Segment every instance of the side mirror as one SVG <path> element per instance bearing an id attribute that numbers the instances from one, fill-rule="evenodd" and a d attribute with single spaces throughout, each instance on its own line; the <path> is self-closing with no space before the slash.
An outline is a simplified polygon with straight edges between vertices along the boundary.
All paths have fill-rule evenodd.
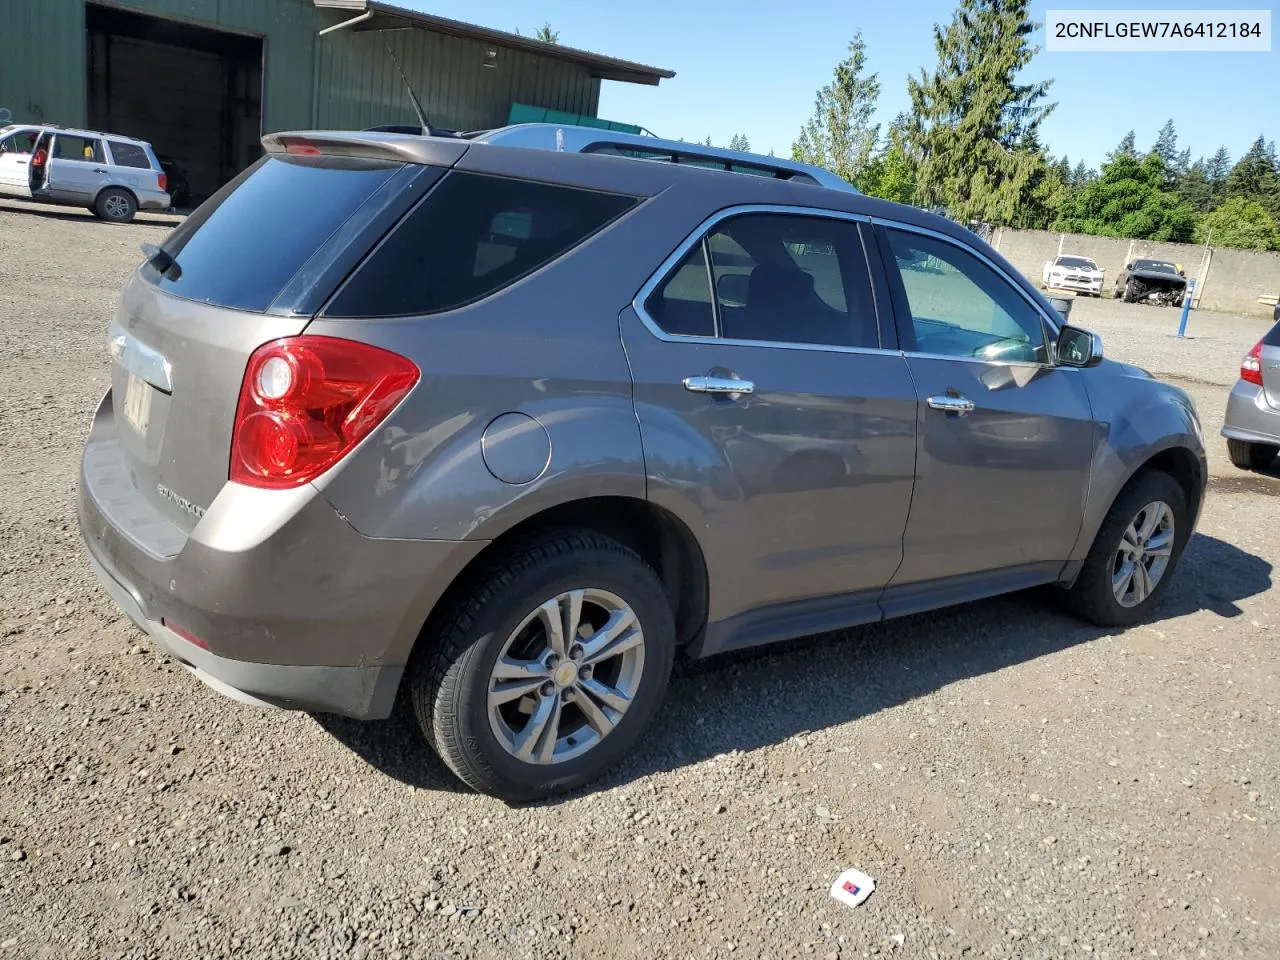
<path id="1" fill-rule="evenodd" d="M 1095 333 L 1067 325 L 1061 328 L 1055 351 L 1057 361 L 1059 365 L 1078 367 L 1091 367 L 1099 365 L 1103 358 L 1103 346 L 1101 337 Z"/>
<path id="2" fill-rule="evenodd" d="M 1132 270 L 1133 266 L 1133 262 L 1130 262 L 1125 265 L 1124 269 L 1127 270 Z"/>
<path id="3" fill-rule="evenodd" d="M 1185 271 L 1181 270 L 1179 272 L 1179 276 L 1185 278 L 1186 276 Z"/>

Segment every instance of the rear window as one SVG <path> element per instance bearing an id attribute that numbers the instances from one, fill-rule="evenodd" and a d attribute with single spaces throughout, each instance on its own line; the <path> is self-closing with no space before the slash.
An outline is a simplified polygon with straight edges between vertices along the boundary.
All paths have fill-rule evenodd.
<path id="1" fill-rule="evenodd" d="M 151 169 L 150 159 L 145 149 L 141 145 L 112 140 L 108 141 L 113 160 L 116 165 L 146 169 Z"/>
<path id="2" fill-rule="evenodd" d="M 333 158 L 322 159 L 269 156 L 244 173 L 200 208 L 163 246 L 176 263 L 161 275 L 153 266 L 145 267 L 144 276 L 165 290 L 183 298 L 254 312 L 265 312 L 289 281 L 364 202 L 404 165 L 380 161 Z"/>
<path id="3" fill-rule="evenodd" d="M 449 310 L 486 297 L 540 268 L 588 238 L 637 202 L 634 197 L 488 175 L 452 172 L 414 209 L 342 289 L 327 312 L 328 316 L 350 318 L 416 315 Z"/>

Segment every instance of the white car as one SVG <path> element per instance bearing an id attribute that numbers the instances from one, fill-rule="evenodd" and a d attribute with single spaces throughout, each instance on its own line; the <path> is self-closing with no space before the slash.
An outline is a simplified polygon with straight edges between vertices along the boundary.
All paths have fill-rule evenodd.
<path id="1" fill-rule="evenodd" d="M 1103 289 L 1104 271 L 1090 258 L 1074 255 L 1060 255 L 1054 260 L 1043 265 L 1041 288 L 1048 290 L 1060 289 L 1100 297 Z"/>

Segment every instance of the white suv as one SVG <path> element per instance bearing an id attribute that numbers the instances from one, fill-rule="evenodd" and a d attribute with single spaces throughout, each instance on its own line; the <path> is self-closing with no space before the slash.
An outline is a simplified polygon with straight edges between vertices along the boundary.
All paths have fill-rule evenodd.
<path id="1" fill-rule="evenodd" d="M 139 209 L 168 210 L 172 206 L 165 174 L 150 144 L 136 139 L 99 132 L 46 125 L 11 125 L 0 128 L 0 194 L 57 204 L 87 207 L 105 221 L 120 223 L 131 221 Z"/>

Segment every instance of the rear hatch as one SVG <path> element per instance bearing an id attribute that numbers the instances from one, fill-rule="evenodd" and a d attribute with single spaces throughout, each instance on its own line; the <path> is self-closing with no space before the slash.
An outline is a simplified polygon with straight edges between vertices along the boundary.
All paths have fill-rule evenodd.
<path id="1" fill-rule="evenodd" d="M 1264 391 L 1268 404 L 1274 408 L 1280 409 L 1280 323 L 1276 323 L 1263 338 L 1261 343 L 1260 362 Z"/>
<path id="2" fill-rule="evenodd" d="M 146 248 L 148 258 L 126 289 L 109 332 L 112 366 L 112 400 L 117 440 L 107 472 L 126 475 L 132 490 L 183 531 L 190 531 L 227 481 L 236 406 L 248 358 L 258 346 L 277 338 L 299 334 L 332 291 L 400 215 L 444 170 L 411 162 L 375 144 L 361 157 L 359 146 L 338 144 L 339 155 L 329 154 L 323 141 L 305 144 L 295 155 L 292 146 L 276 139 L 270 153 L 207 202 L 158 248 Z M 447 151 L 446 166 L 466 151 L 464 146 Z"/>

